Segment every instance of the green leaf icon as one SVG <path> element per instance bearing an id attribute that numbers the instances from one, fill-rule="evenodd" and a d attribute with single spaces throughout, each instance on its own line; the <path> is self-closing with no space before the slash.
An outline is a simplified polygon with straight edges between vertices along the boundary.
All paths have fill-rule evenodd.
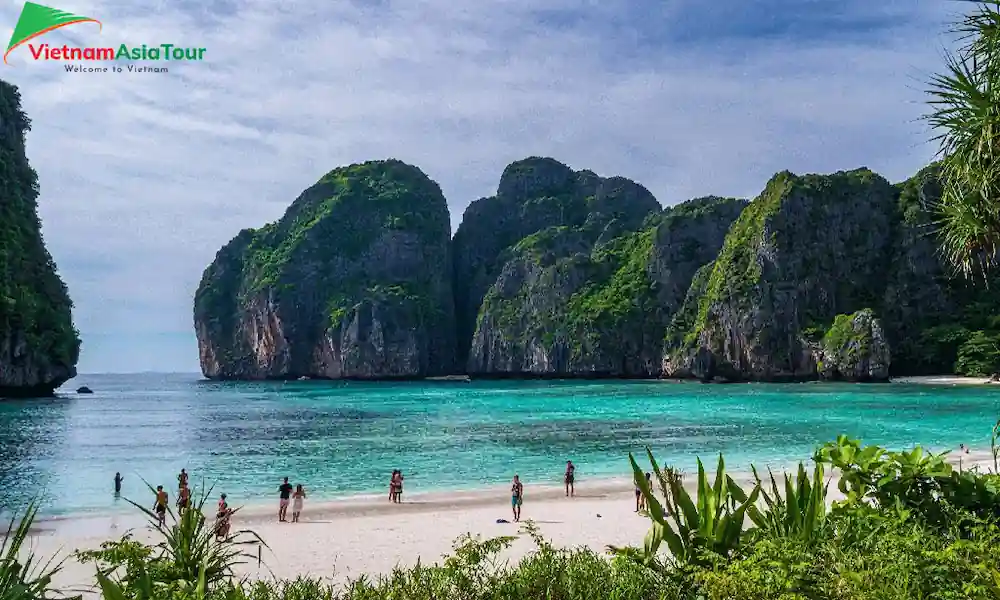
<path id="1" fill-rule="evenodd" d="M 7 64 L 7 57 L 12 50 L 34 38 L 53 30 L 76 23 L 93 22 L 98 24 L 102 28 L 101 22 L 91 18 L 73 14 L 57 9 L 26 1 L 21 13 L 4 56 L 4 63 Z"/>

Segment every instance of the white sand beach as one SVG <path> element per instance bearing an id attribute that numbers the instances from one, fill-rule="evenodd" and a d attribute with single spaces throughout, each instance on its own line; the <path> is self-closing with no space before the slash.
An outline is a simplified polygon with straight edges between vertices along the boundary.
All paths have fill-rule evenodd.
<path id="1" fill-rule="evenodd" d="M 256 531 L 269 547 L 261 549 L 262 566 L 254 560 L 240 567 L 240 574 L 254 578 L 311 576 L 337 583 L 364 575 L 389 574 L 395 566 L 412 566 L 419 560 L 433 564 L 451 551 L 455 539 L 469 533 L 487 538 L 520 533 L 516 523 L 497 523 L 497 519 L 513 520 L 506 486 L 472 492 L 413 494 L 394 506 L 383 496 L 320 502 L 307 500 L 301 523 L 277 523 L 276 516 L 277 503 L 246 506 L 234 517 L 234 529 L 247 528 Z M 544 536 L 558 547 L 585 546 L 600 552 L 608 545 L 640 545 L 649 525 L 648 519 L 635 513 L 634 488 L 629 480 L 617 480 L 579 481 L 575 498 L 566 498 L 561 487 L 532 485 L 526 481 L 522 520 L 535 522 Z M 138 516 L 104 516 L 56 519 L 39 522 L 31 541 L 33 549 L 43 556 L 69 557 L 56 581 L 61 587 L 86 593 L 93 580 L 93 566 L 80 564 L 71 558 L 73 550 L 97 548 L 105 540 L 116 539 L 133 527 L 138 540 L 156 539 Z M 963 467 L 992 468 L 992 456 L 988 450 L 976 450 L 962 457 Z M 534 549 L 531 538 L 521 535 L 504 557 L 515 560 Z M 684 482 L 693 495 L 697 475 L 687 474 Z M 751 479 L 746 474 L 734 473 L 734 478 L 747 487 Z M 830 501 L 841 499 L 834 480 L 830 487 Z M 958 464 L 957 452 L 950 457 Z"/>
<path id="2" fill-rule="evenodd" d="M 890 381 L 894 383 L 936 385 L 996 385 L 1000 388 L 1000 383 L 993 381 L 988 377 L 970 377 L 950 375 L 936 375 L 932 376 L 913 376 L 895 377 Z"/>
<path id="3" fill-rule="evenodd" d="M 451 551 L 455 540 L 467 532 L 484 538 L 519 534 L 520 524 L 495 522 L 499 519 L 512 520 L 509 496 L 505 488 L 457 494 L 414 494 L 395 506 L 384 497 L 325 502 L 306 502 L 300 523 L 279 523 L 276 519 L 277 504 L 246 506 L 234 517 L 234 529 L 247 528 L 254 530 L 270 547 L 261 549 L 262 567 L 255 562 L 240 567 L 240 573 L 254 578 L 312 576 L 339 583 L 362 574 L 375 575 L 389 573 L 396 565 L 411 566 L 419 560 L 434 564 Z M 576 497 L 566 498 L 561 488 L 525 485 L 522 521 L 534 520 L 545 537 L 560 547 L 587 546 L 600 551 L 608 544 L 640 544 L 648 528 L 648 519 L 635 514 L 635 498 L 632 486 L 628 481 L 603 481 L 578 485 Z M 139 518 L 118 516 L 49 520 L 38 524 L 39 531 L 32 539 L 33 548 L 43 556 L 69 557 L 74 550 L 97 548 L 101 542 L 119 537 L 134 526 L 138 540 L 151 540 L 155 537 Z M 57 585 L 79 591 L 93 583 L 93 566 L 80 564 L 70 557 L 57 579 Z M 514 560 L 533 549 L 532 540 L 522 535 L 506 555 Z"/>

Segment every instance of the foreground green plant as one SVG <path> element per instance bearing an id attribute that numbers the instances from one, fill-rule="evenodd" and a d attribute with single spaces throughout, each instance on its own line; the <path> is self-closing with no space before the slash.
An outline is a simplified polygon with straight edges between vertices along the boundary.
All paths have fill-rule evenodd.
<path id="1" fill-rule="evenodd" d="M 147 517 L 152 530 L 160 534 L 161 540 L 152 546 L 139 543 L 127 534 L 119 540 L 103 544 L 99 550 L 78 552 L 77 556 L 83 562 L 96 563 L 102 588 L 114 594 L 117 587 L 128 598 L 140 600 L 166 593 L 203 594 L 230 583 L 235 577 L 234 568 L 250 559 L 259 559 L 259 554 L 252 554 L 244 550 L 249 546 L 267 547 L 265 542 L 252 530 L 239 530 L 222 539 L 216 538 L 215 529 L 206 518 L 203 511 L 212 489 L 203 487 L 203 492 L 197 496 L 191 507 L 176 514 L 168 507 L 169 525 L 161 528 L 156 513 L 131 500 L 127 500 Z M 156 491 L 147 483 L 152 494 Z"/>
<path id="2" fill-rule="evenodd" d="M 31 501 L 20 518 L 15 515 L 10 522 L 0 545 L 0 600 L 24 600 L 66 598 L 71 597 L 61 595 L 53 586 L 53 577 L 63 568 L 63 561 L 55 562 L 51 559 L 41 563 L 37 562 L 35 554 L 24 550 L 24 544 L 37 516 L 38 505 L 36 501 Z"/>
<path id="3" fill-rule="evenodd" d="M 747 514 L 763 535 L 778 538 L 786 538 L 804 541 L 811 541 L 820 534 L 825 523 L 827 508 L 827 495 L 829 483 L 823 483 L 824 471 L 822 463 L 816 462 L 814 468 L 812 479 L 806 472 L 804 466 L 800 462 L 794 481 L 788 474 L 784 474 L 784 497 L 773 474 L 769 469 L 771 495 L 764 491 L 762 481 L 755 467 L 751 467 L 766 507 L 763 511 L 756 506 L 749 506 Z"/>
<path id="4" fill-rule="evenodd" d="M 697 504 L 693 501 L 678 477 L 670 477 L 662 472 L 651 452 L 647 447 L 647 455 L 658 480 L 666 481 L 670 489 L 663 505 L 654 495 L 644 475 L 631 452 L 629 456 L 636 485 L 644 497 L 652 526 L 641 549 L 609 547 L 615 553 L 641 560 L 645 565 L 657 564 L 656 554 L 664 540 L 674 560 L 691 565 L 702 565 L 711 559 L 703 555 L 708 552 L 727 557 L 737 548 L 744 530 L 744 521 L 748 508 L 757 501 L 760 487 L 756 486 L 748 496 L 725 471 L 724 459 L 720 453 L 714 485 L 710 485 L 702 461 L 697 459 L 698 471 Z"/>

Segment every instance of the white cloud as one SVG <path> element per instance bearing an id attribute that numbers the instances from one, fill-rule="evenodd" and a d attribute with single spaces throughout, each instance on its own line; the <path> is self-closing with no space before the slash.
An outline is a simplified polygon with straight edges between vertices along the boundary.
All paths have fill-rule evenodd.
<path id="1" fill-rule="evenodd" d="M 666 27 L 652 44 L 642 12 L 629 2 L 485 0 L 454 5 L 445 1 L 276 3 L 259 0 L 237 3 L 158 2 L 146 11 L 121 0 L 65 0 L 58 8 L 101 19 L 104 30 L 84 24 L 45 35 L 47 43 L 97 45 L 173 43 L 208 48 L 205 63 L 178 64 L 169 74 L 69 74 L 55 64 L 32 63 L 26 47 L 13 51 L 2 77 L 18 85 L 34 128 L 28 139 L 29 159 L 39 174 L 45 237 L 76 302 L 75 319 L 85 338 L 81 371 L 135 369 L 196 370 L 197 356 L 191 331 L 191 299 L 203 269 L 238 230 L 276 219 L 299 192 L 336 165 L 392 156 L 416 164 L 442 185 L 456 226 L 470 200 L 492 193 L 506 163 L 530 155 L 551 155 L 576 167 L 636 178 L 666 204 L 709 193 L 752 197 L 777 170 L 821 172 L 866 165 L 896 181 L 915 171 L 933 155 L 921 123 L 920 80 L 938 64 L 943 13 L 938 1 L 911 2 L 898 27 L 835 37 L 706 38 L 677 43 L 667 17 L 699 9 L 680 0 L 663 4 L 656 14 Z M 0 18 L 12 31 L 19 7 L 12 3 L 0 8 Z M 122 344 L 108 344 L 108 333 L 128 339 L 128 363 L 121 362 Z"/>

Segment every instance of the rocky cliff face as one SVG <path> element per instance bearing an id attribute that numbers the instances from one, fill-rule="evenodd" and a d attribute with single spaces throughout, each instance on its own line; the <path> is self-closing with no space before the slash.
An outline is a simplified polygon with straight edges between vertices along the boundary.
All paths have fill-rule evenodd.
<path id="1" fill-rule="evenodd" d="M 864 309 L 850 315 L 838 315 L 818 346 L 812 350 L 817 359 L 817 371 L 821 378 L 831 380 L 845 380 L 863 382 L 888 380 L 890 364 L 890 349 L 881 325 L 871 309 Z"/>
<path id="2" fill-rule="evenodd" d="M 407 378 L 447 374 L 454 369 L 455 330 L 452 287 L 447 266 L 451 262 L 449 246 L 450 228 L 447 206 L 438 186 L 415 167 L 391 160 L 369 162 L 333 170 L 297 198 L 279 221 L 257 230 L 244 230 L 222 249 L 204 274 L 195 299 L 195 323 L 202 369 L 207 378 L 242 379 L 315 377 L 328 378 Z"/>
<path id="3" fill-rule="evenodd" d="M 19 94 L 16 87 L 0 80 L 0 397 L 30 397 L 51 395 L 54 389 L 75 375 L 81 342 L 72 322 L 72 305 L 66 289 L 43 242 L 37 212 L 37 179 L 25 156 L 25 134 L 31 123 L 21 110 Z"/>
<path id="4" fill-rule="evenodd" d="M 967 280 L 957 275 L 944 261 L 938 246 L 934 209 L 940 198 L 942 188 L 937 165 L 931 165 L 896 186 L 899 194 L 894 250 L 889 260 L 890 270 L 880 312 L 893 353 L 893 374 L 924 374 L 955 373 L 967 375 L 989 375 L 1000 370 L 1000 294 L 996 293 L 1000 278 L 988 282 Z"/>
<path id="5" fill-rule="evenodd" d="M 887 181 L 864 168 L 827 176 L 799 176 L 786 172 L 776 175 L 731 228 L 710 273 L 701 273 L 696 311 L 690 306 L 677 319 L 690 318 L 690 325 L 671 328 L 671 339 L 680 345 L 668 347 L 663 365 L 666 376 L 691 376 L 707 379 L 780 381 L 817 378 L 817 357 L 810 338 L 830 327 L 836 316 L 867 308 L 878 302 L 888 274 L 888 259 L 892 254 L 897 193 Z"/>
<path id="6" fill-rule="evenodd" d="M 447 207 L 438 187 L 415 168 L 391 160 L 336 169 L 300 196 L 279 222 L 235 236 L 206 271 L 196 299 L 195 320 L 205 375 L 221 378 L 299 377 L 362 378 L 418 377 L 456 372 L 492 377 L 687 377 L 718 381 L 827 379 L 883 382 L 892 374 L 953 373 L 985 376 L 1000 370 L 1000 279 L 985 286 L 955 278 L 938 253 L 934 208 L 942 190 L 934 164 L 896 186 L 866 169 L 823 175 L 776 174 L 753 202 L 712 197 L 693 200 L 663 211 L 647 189 L 626 179 L 573 170 L 553 159 L 532 157 L 506 167 L 495 195 L 472 202 L 449 248 Z"/>
<path id="7" fill-rule="evenodd" d="M 495 196 L 479 199 L 467 208 L 453 241 L 455 296 L 458 337 L 458 356 L 461 364 L 465 364 L 476 327 L 477 318 L 486 293 L 497 281 L 509 260 L 513 258 L 512 248 L 527 237 L 553 227 L 584 228 L 588 246 L 603 234 L 607 237 L 638 228 L 647 215 L 660 209 L 660 205 L 644 187 L 622 177 L 602 178 L 589 171 L 575 171 L 551 158 L 530 157 L 510 164 L 504 170 Z M 557 237 L 550 232 L 543 235 L 547 240 Z"/>
<path id="8" fill-rule="evenodd" d="M 729 227 L 746 203 L 733 199 L 705 198 L 679 205 L 647 219 L 640 231 L 614 220 L 604 227 L 588 225 L 601 222 L 591 217 L 582 227 L 553 227 L 527 237 L 513 248 L 512 254 L 482 304 L 468 362 L 468 373 L 479 375 L 585 376 L 650 377 L 660 374 L 663 333 L 667 320 L 680 304 L 696 270 L 715 256 Z M 629 202 L 640 194 L 630 193 L 621 197 L 620 202 Z"/>

